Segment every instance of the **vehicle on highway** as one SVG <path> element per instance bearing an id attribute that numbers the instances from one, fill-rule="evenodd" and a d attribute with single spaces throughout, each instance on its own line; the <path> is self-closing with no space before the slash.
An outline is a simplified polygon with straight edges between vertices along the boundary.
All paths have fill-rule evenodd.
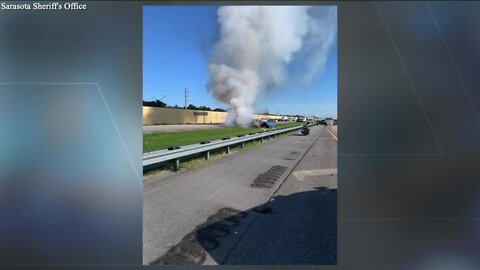
<path id="1" fill-rule="evenodd" d="M 301 133 L 306 136 L 309 135 L 310 131 L 308 127 L 309 126 L 304 125 L 301 129 Z"/>
<path id="2" fill-rule="evenodd" d="M 277 124 L 271 120 L 267 121 L 265 121 L 260 124 L 260 127 L 263 128 L 272 128 L 276 126 L 277 126 Z"/>
<path id="3" fill-rule="evenodd" d="M 333 119 L 332 124 L 333 125 L 337 125 L 337 119 Z"/>
<path id="4" fill-rule="evenodd" d="M 328 124 L 326 120 L 324 119 L 320 120 L 318 123 L 319 125 L 323 125 L 326 126 Z"/>
<path id="5" fill-rule="evenodd" d="M 252 120 L 251 126 L 253 127 L 260 128 L 272 128 L 277 126 L 277 123 L 273 120 L 265 119 L 262 119 L 258 120 Z"/>
<path id="6" fill-rule="evenodd" d="M 298 117 L 296 121 L 297 122 L 305 122 L 306 120 L 306 118 L 304 117 Z"/>

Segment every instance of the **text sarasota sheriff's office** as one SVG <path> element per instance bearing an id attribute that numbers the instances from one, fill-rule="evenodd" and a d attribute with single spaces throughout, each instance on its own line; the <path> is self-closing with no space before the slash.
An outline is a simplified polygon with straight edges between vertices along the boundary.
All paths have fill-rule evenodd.
<path id="1" fill-rule="evenodd" d="M 0 10 L 87 10 L 87 5 L 82 3 L 74 2 L 45 2 L 23 3 L 8 3 L 2 2 L 0 5 Z"/>

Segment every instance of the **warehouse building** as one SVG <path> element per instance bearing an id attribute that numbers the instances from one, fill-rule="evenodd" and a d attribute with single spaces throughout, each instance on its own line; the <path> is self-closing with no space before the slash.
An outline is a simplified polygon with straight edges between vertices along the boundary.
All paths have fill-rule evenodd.
<path id="1" fill-rule="evenodd" d="M 220 124 L 224 123 L 226 118 L 227 114 L 226 112 L 209 111 L 191 110 L 168 108 L 151 107 L 143 106 L 143 125 L 151 125 L 174 124 Z M 266 119 L 277 120 L 282 119 L 283 116 L 271 115 L 263 115 L 255 114 L 252 120 L 259 119 Z"/>

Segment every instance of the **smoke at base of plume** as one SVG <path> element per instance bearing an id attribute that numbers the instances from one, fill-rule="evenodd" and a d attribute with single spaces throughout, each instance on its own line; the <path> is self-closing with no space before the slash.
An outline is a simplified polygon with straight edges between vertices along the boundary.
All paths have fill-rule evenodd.
<path id="1" fill-rule="evenodd" d="M 238 70 L 225 65 L 209 64 L 209 73 L 214 75 L 211 76 L 207 86 L 210 89 L 214 89 L 215 97 L 220 101 L 231 105 L 225 124 L 229 125 L 246 126 L 250 123 L 253 112 L 254 103 L 257 95 L 257 91 L 259 87 L 258 82 L 258 78 L 254 71 L 246 69 Z"/>
<path id="2" fill-rule="evenodd" d="M 267 7 L 257 6 L 237 6 L 233 7 L 221 7 L 218 11 L 218 20 L 220 27 L 220 38 L 215 45 L 211 63 L 208 70 L 210 76 L 206 87 L 218 101 L 229 104 L 230 108 L 226 123 L 227 125 L 248 126 L 251 122 L 257 97 L 262 91 L 274 89 L 282 85 L 286 80 L 286 65 L 293 61 L 302 61 L 307 69 L 305 72 L 310 80 L 315 73 L 322 70 L 326 61 L 326 57 L 333 42 L 336 32 L 336 8 L 332 7 L 272 6 Z M 298 55 L 300 59 L 294 58 Z"/>

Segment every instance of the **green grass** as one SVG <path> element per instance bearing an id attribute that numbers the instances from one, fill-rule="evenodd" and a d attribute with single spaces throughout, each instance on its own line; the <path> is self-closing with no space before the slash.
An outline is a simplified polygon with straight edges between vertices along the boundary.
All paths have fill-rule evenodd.
<path id="1" fill-rule="evenodd" d="M 212 161 L 218 160 L 225 157 L 229 155 L 229 154 L 226 154 L 224 150 L 219 150 L 213 151 L 210 154 L 209 160 L 205 160 L 204 156 L 189 158 L 185 159 L 180 162 L 179 170 L 187 169 L 191 169 L 202 166 Z M 144 181 L 148 181 L 150 179 L 149 177 L 157 174 L 163 171 L 173 170 L 173 164 L 166 164 L 165 166 L 145 172 L 144 171 L 143 177 L 144 175 Z M 230 150 L 230 155 L 235 153 L 241 151 L 260 146 L 262 143 L 258 141 L 253 141 L 245 143 L 245 148 L 241 149 L 239 145 L 231 147 Z M 280 134 L 275 138 L 278 139 L 288 135 L 287 134 Z"/>
<path id="2" fill-rule="evenodd" d="M 257 141 L 254 141 L 246 143 L 244 149 L 237 145 L 230 148 L 230 154 L 226 154 L 224 150 L 213 151 L 210 153 L 209 160 L 205 160 L 204 156 L 189 158 L 182 160 L 180 163 L 179 169 L 182 170 L 187 169 L 191 169 L 205 165 L 209 162 L 221 159 L 229 155 L 236 153 L 236 152 L 256 147 L 262 144 L 261 142 Z M 165 166 L 155 169 L 144 172 L 143 176 L 145 181 L 149 180 L 149 176 L 155 175 L 163 171 L 169 171 L 173 170 L 173 164 L 165 164 Z M 283 134 L 279 136 L 284 136 Z"/>
<path id="3" fill-rule="evenodd" d="M 304 124 L 303 122 L 279 122 L 281 123 L 277 123 L 277 128 L 284 128 L 296 126 L 300 126 Z"/>
<path id="4" fill-rule="evenodd" d="M 232 137 L 240 135 L 258 132 L 263 129 L 257 128 L 224 127 L 219 128 L 174 132 L 166 132 L 147 134 L 143 134 L 143 152 L 149 152 L 157 150 L 165 149 L 172 147 L 180 146 L 198 143 L 205 141 L 211 141 L 228 137 Z M 285 123 L 278 123 L 277 128 L 283 128 L 301 125 L 304 123 L 287 122 Z"/>

